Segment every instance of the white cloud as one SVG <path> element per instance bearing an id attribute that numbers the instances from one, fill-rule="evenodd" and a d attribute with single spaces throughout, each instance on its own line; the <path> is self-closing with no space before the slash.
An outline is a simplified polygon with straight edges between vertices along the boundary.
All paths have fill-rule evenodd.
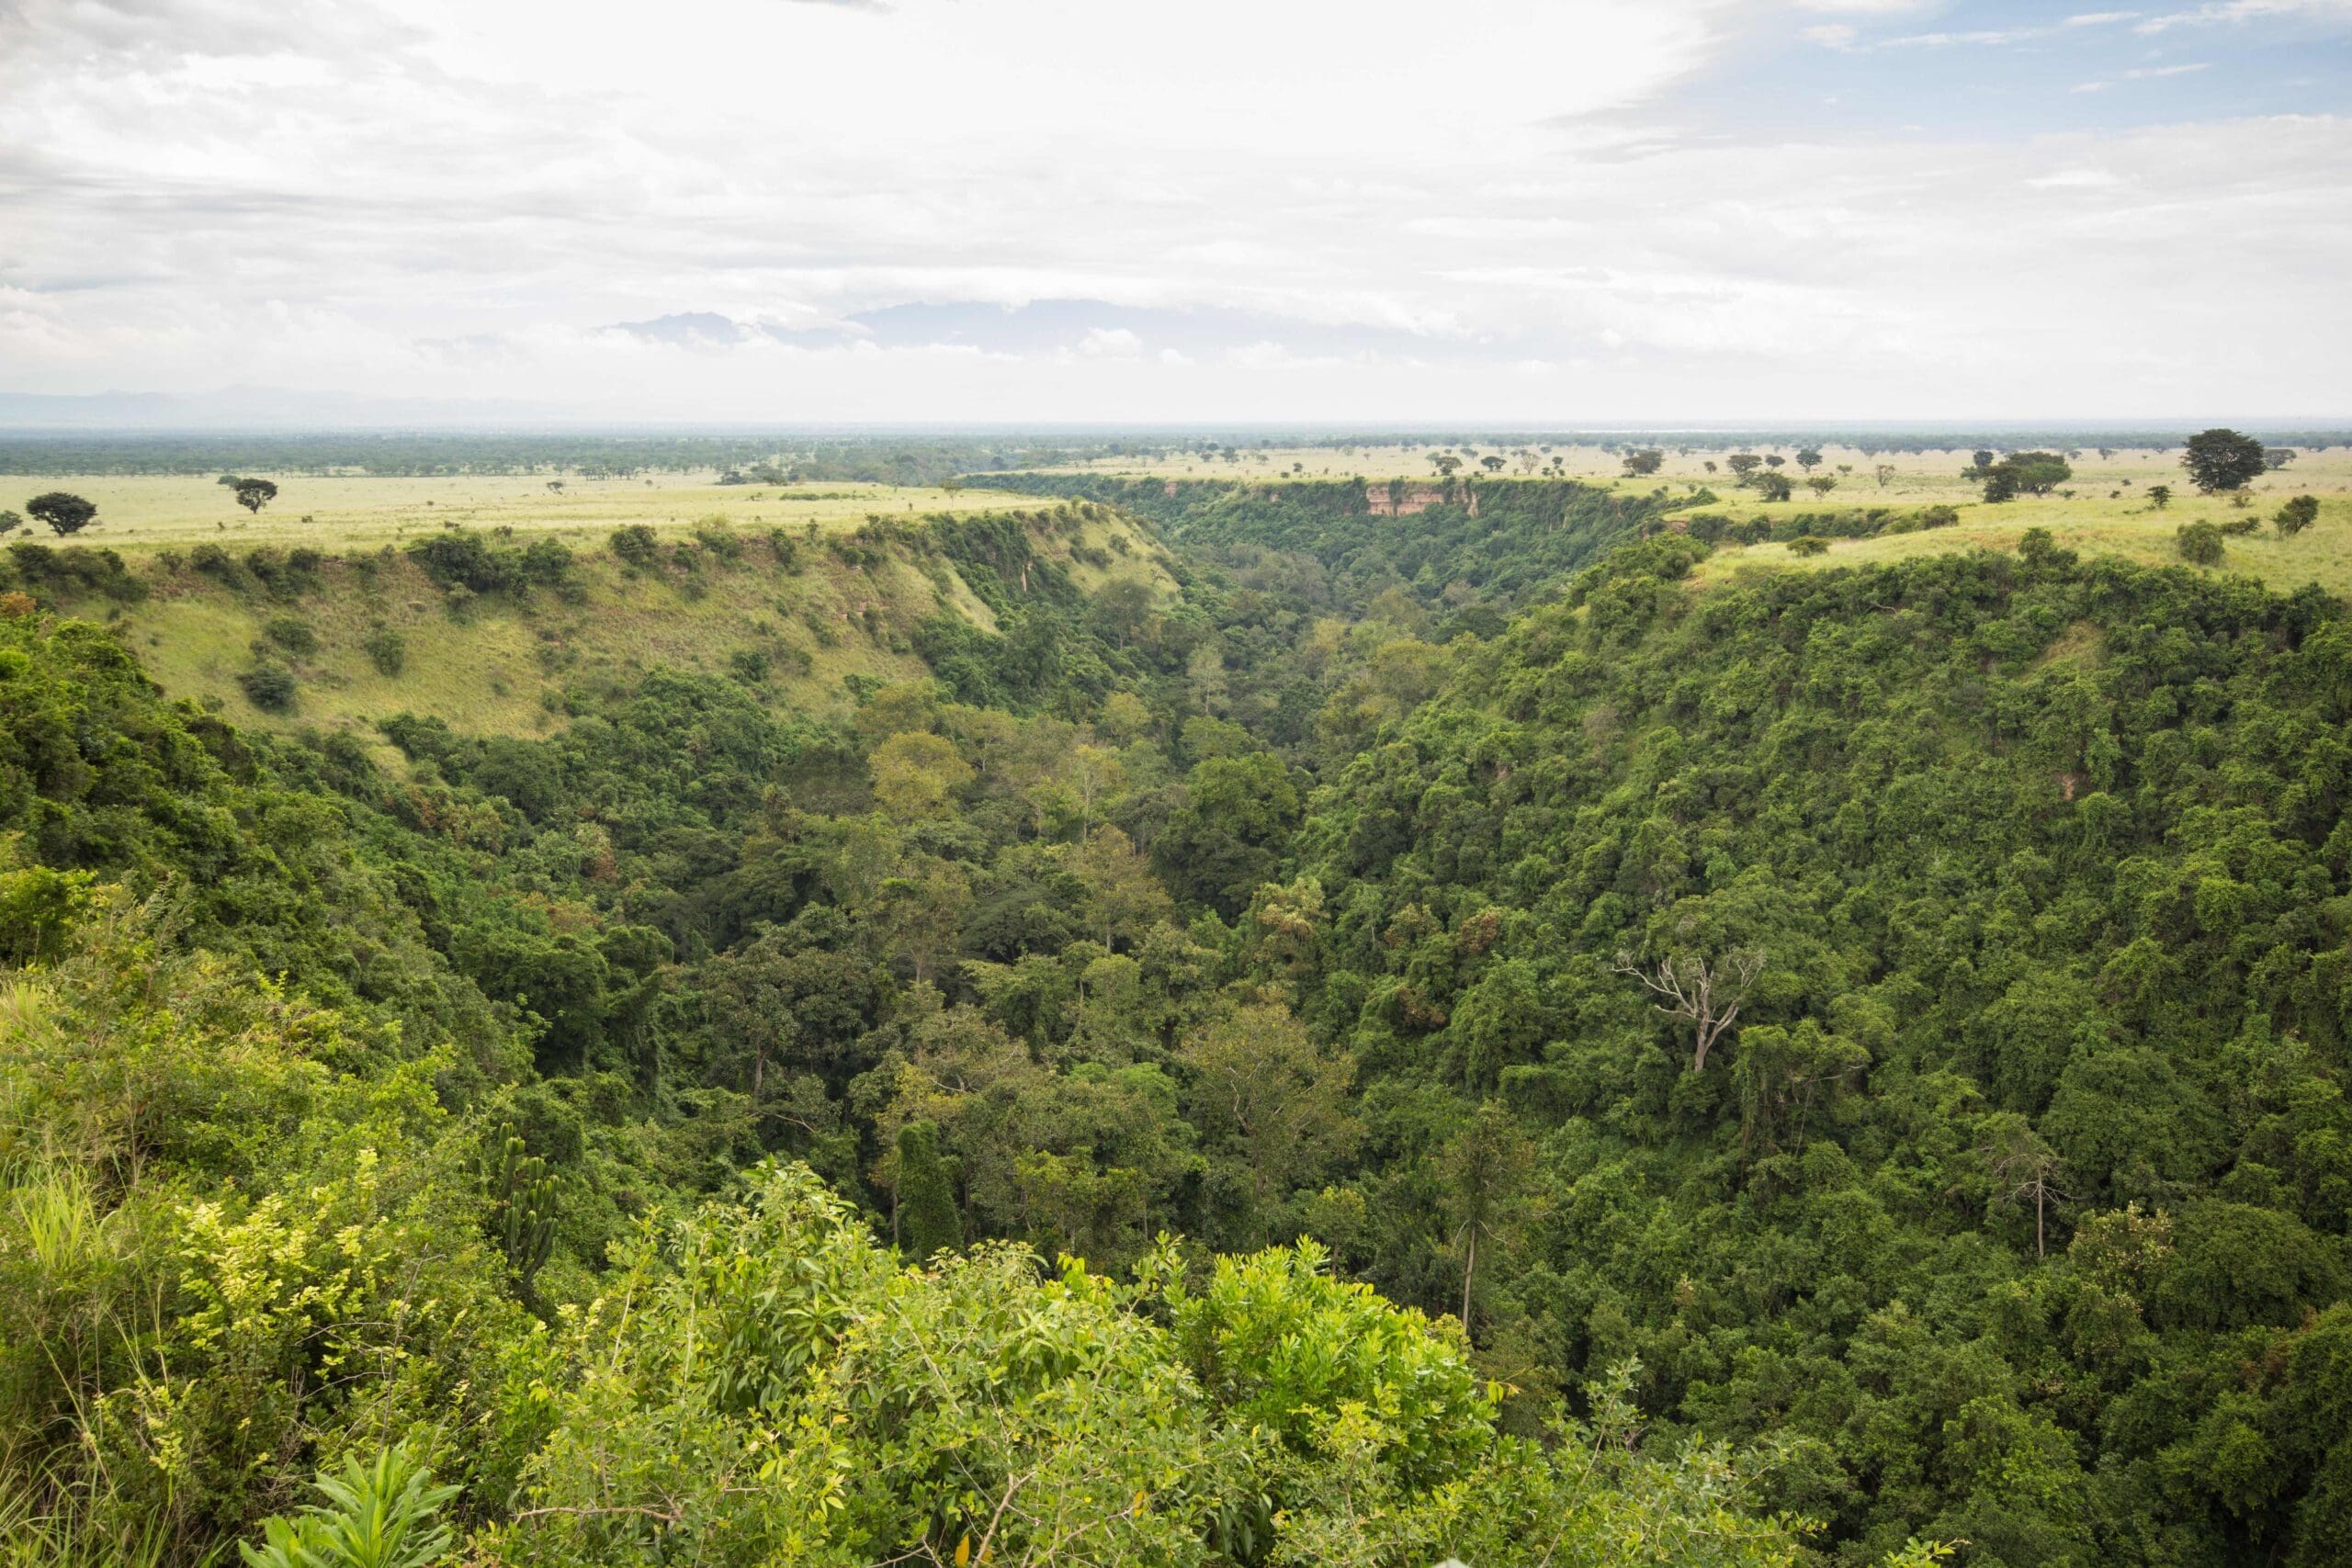
<path id="1" fill-rule="evenodd" d="M 2308 412 L 2338 400 L 2352 246 L 2339 207 L 2352 177 L 2352 122 L 2326 114 L 2045 136 L 1939 131 L 1931 96 L 1903 106 L 1925 129 L 1770 135 L 1706 118 L 1713 87 L 1752 67 L 1758 29 L 1789 26 L 1734 0 L 1466 0 L 1436 27 L 1426 5 L 1367 0 L 1340 29 L 1319 9 L 1204 0 L 1180 12 L 1059 0 L 895 0 L 890 9 L 755 0 L 678 0 L 654 27 L 620 0 L 491 6 L 452 0 L 295 9 L 248 0 L 149 0 L 135 21 L 109 0 L 0 1 L 0 390 L 203 389 L 234 382 L 574 404 L 600 418 L 1364 418 L 2125 412 L 2268 400 Z M 971 334 L 924 310 L 1105 301 L 1018 343 Z M 1903 7 L 1816 5 L 1817 33 L 1861 47 L 1860 19 Z M 2021 382 L 2009 344 L 2040 334 L 2069 346 Z M 1895 62 L 1805 56 L 1809 72 L 1888 71 Z"/>
<path id="2" fill-rule="evenodd" d="M 2352 0 L 2217 0 L 2190 9 L 2155 15 L 2140 23 L 2133 30 L 2144 34 L 2156 34 L 2181 27 L 2247 22 L 2273 18 L 2297 18 L 2340 22 L 2352 20 Z"/>
<path id="3" fill-rule="evenodd" d="M 1102 358 L 1133 358 L 1143 352 L 1143 341 L 1137 334 L 1125 329 L 1093 328 L 1088 331 L 1078 345 L 1078 352 L 1086 356 Z"/>

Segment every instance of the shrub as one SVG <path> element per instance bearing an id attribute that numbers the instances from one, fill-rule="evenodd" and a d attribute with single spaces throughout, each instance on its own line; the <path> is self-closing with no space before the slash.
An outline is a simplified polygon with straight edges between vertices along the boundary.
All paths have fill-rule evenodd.
<path id="1" fill-rule="evenodd" d="M 1919 515 L 1920 527 L 1931 529 L 1956 525 L 1961 518 L 1956 508 L 1949 505 L 1935 505 L 1925 509 Z"/>
<path id="2" fill-rule="evenodd" d="M 379 673 L 388 677 L 399 676 L 405 668 L 405 643 L 401 635 L 390 627 L 379 625 L 372 629 L 362 645 Z"/>
<path id="3" fill-rule="evenodd" d="M 752 647 L 734 650 L 729 657 L 729 667 L 731 674 L 738 680 L 749 684 L 759 684 L 766 682 L 771 671 L 771 659 L 765 651 Z"/>
<path id="4" fill-rule="evenodd" d="M 2209 522 L 2199 521 L 2181 525 L 2177 531 L 2177 548 L 2183 558 L 2196 564 L 2211 566 L 2221 562 L 2224 554 L 2223 536 L 2220 528 Z"/>
<path id="5" fill-rule="evenodd" d="M 2319 503 L 2315 495 L 2304 494 L 2291 498 L 2282 504 L 2272 521 L 2281 536 L 2292 536 L 2310 525 L 2316 520 Z"/>
<path id="6" fill-rule="evenodd" d="M 281 713 L 291 710 L 299 685 L 293 672 L 281 663 L 272 662 L 260 664 L 238 677 L 239 684 L 254 706 L 269 712 Z"/>
<path id="7" fill-rule="evenodd" d="M 315 633 L 308 624 L 297 616 L 281 615 L 270 617 L 264 625 L 264 634 L 268 640 L 293 654 L 306 656 L 315 652 L 318 645 Z"/>
<path id="8" fill-rule="evenodd" d="M 1815 536 L 1804 536 L 1789 541 L 1789 547 L 1792 554 L 1802 557 L 1816 557 L 1826 554 L 1830 547 L 1827 539 Z"/>
<path id="9" fill-rule="evenodd" d="M 570 578 L 574 563 L 573 552 L 559 539 L 542 538 L 532 541 L 522 552 L 520 564 L 522 576 L 531 582 L 546 586 L 560 586 Z"/>
<path id="10" fill-rule="evenodd" d="M 641 569 L 651 567 L 659 559 L 659 543 L 653 530 L 645 524 L 625 525 L 616 530 L 611 536 L 611 547 L 615 556 L 629 566 Z"/>

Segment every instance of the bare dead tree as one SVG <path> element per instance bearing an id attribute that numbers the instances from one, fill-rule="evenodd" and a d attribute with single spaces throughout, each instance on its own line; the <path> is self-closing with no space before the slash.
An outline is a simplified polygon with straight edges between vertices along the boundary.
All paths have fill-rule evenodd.
<path id="1" fill-rule="evenodd" d="M 1615 972 L 1636 979 L 1659 998 L 1657 1010 L 1689 1023 L 1693 1031 L 1693 1048 L 1689 1072 L 1702 1072 L 1711 1049 L 1736 1021 L 1744 999 L 1762 970 L 1763 955 L 1752 949 L 1735 949 L 1715 961 L 1693 955 L 1664 958 L 1646 967 L 1637 963 L 1630 952 L 1620 952 L 1614 964 Z"/>
<path id="2" fill-rule="evenodd" d="M 2061 1157 L 2018 1119 L 1996 1132 L 1978 1152 L 1998 1189 L 1995 1198 L 1996 1203 L 2019 1206 L 2030 1200 L 2035 1212 L 2037 1259 L 2046 1258 L 2046 1209 L 2053 1201 L 2074 1202 L 2075 1197 L 2056 1184 L 2066 1174 Z"/>

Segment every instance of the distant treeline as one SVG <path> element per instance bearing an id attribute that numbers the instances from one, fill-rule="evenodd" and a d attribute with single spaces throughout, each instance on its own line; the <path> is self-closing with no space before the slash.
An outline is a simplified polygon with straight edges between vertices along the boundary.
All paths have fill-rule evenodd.
<path id="1" fill-rule="evenodd" d="M 732 434 L 549 433 L 0 433 L 0 473 L 205 474 L 219 472 L 345 473 L 392 477 L 540 474 L 628 478 L 652 472 L 706 469 L 760 474 L 763 482 L 811 481 L 929 485 L 965 471 L 1063 464 L 1103 454 L 1100 443 L 1072 446 L 1010 437 L 978 440 L 933 436 L 813 437 L 770 431 Z"/>
<path id="2" fill-rule="evenodd" d="M 2176 447 L 2189 433 L 2185 429 L 2134 427 L 1914 430 L 1792 426 L 1737 430 L 1381 431 L 1248 430 L 831 434 L 776 430 L 678 434 L 626 431 L 159 433 L 0 431 L 0 473 L 198 474 L 218 472 L 344 472 L 390 477 L 525 474 L 633 477 L 640 473 L 703 469 L 740 473 L 758 482 L 813 481 L 933 485 L 956 475 L 1057 467 L 1101 459 L 1161 460 L 1190 453 L 1233 458 L 1279 448 L 1356 449 L 1397 446 L 1502 452 L 1577 446 L 1713 452 L 1838 445 L 1871 454 L 2044 448 L 2080 450 Z M 2352 443 L 2352 428 L 2262 428 L 2251 431 L 2267 445 L 2311 450 Z"/>

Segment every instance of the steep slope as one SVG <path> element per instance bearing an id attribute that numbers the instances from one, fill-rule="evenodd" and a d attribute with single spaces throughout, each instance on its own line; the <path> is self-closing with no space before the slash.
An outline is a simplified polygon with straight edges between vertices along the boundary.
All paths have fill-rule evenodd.
<path id="1" fill-rule="evenodd" d="M 1640 1356 L 1645 1402 L 1706 1430 L 1792 1443 L 1781 1499 L 1835 1518 L 1849 1558 L 1923 1532 L 1972 1540 L 1972 1563 L 2336 1562 L 2352 1538 L 2351 1110 L 2345 1100 L 2351 1006 L 2352 622 L 2332 600 L 2075 558 L 2050 547 L 1689 590 L 1702 547 L 1672 536 L 1620 551 L 1464 661 L 1453 685 L 1369 746 L 1316 795 L 1298 839 L 1304 879 L 1260 906 L 1314 931 L 1291 943 L 1287 984 L 1359 1062 L 1372 1149 L 1347 1249 L 1385 1290 L 1433 1308 L 1464 1291 L 1461 1235 L 1426 1161 L 1466 1105 L 1499 1104 L 1532 1143 L 1478 1179 L 1493 1235 L 1476 1308 L 1496 1342 L 1570 1370 Z"/>

